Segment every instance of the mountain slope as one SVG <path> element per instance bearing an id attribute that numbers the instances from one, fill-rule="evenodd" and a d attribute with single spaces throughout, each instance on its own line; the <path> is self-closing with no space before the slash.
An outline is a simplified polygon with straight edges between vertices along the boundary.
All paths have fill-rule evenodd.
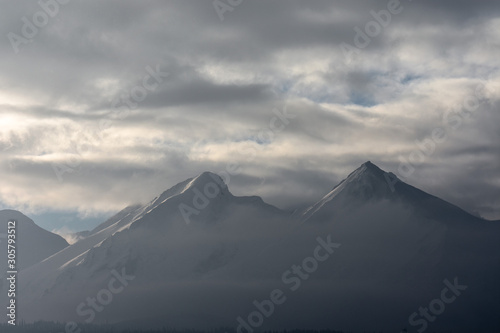
<path id="1" fill-rule="evenodd" d="M 16 221 L 16 229 L 17 265 L 17 269 L 21 270 L 41 261 L 46 258 L 58 252 L 69 245 L 62 237 L 39 227 L 29 218 L 20 212 L 13 210 L 0 210 L 0 233 L 7 234 L 7 221 Z M 0 257 L 0 272 L 6 272 L 6 256 Z M 1 241 L 6 243 L 7 239 L 0 239 Z"/>
<path id="2" fill-rule="evenodd" d="M 2 249 L 0 259 L 0 302 L 6 304 L 7 295 L 5 279 L 5 275 L 7 271 L 16 270 L 22 275 L 24 270 L 35 264 L 40 262 L 52 255 L 66 248 L 69 244 L 61 237 L 37 226 L 32 220 L 20 212 L 13 210 L 0 210 L 0 234 L 4 237 L 0 237 L 0 245 Z M 15 269 L 8 268 L 7 263 L 7 243 L 8 221 L 15 221 L 15 244 L 15 259 L 16 265 Z"/>

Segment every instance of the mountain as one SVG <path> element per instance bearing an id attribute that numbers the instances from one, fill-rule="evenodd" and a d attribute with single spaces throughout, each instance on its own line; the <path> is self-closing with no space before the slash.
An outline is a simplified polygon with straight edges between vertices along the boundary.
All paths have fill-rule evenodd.
<path id="1" fill-rule="evenodd" d="M 20 212 L 13 210 L 0 210 L 0 245 L 2 248 L 0 259 L 0 292 L 1 290 L 0 301 L 3 303 L 7 296 L 5 277 L 6 271 L 18 271 L 22 275 L 25 269 L 47 258 L 68 246 L 68 243 L 61 237 L 37 226 L 32 220 Z M 15 268 L 8 266 L 7 248 L 9 231 L 8 225 L 15 226 L 14 232 L 10 230 L 10 235 L 15 235 L 15 243 L 10 244 L 15 247 Z"/>
<path id="2" fill-rule="evenodd" d="M 443 288 L 443 280 L 456 278 L 468 285 L 470 293 L 462 303 L 454 304 L 456 313 L 468 313 L 468 318 L 455 318 L 457 331 L 470 332 L 474 323 L 476 333 L 489 326 L 500 330 L 500 323 L 492 314 L 493 309 L 500 309 L 498 298 L 500 293 L 495 281 L 500 277 L 500 224 L 473 216 L 456 206 L 401 181 L 394 174 L 385 172 L 372 163 L 366 162 L 348 176 L 320 200 L 306 209 L 300 217 L 306 226 L 324 232 L 328 229 L 343 245 L 342 251 L 331 268 L 336 273 L 337 279 L 352 282 L 343 289 L 349 295 L 362 294 L 356 303 L 344 309 L 346 313 L 363 313 L 365 323 L 387 325 L 391 320 L 418 310 L 421 305 L 427 304 L 437 297 L 436 293 Z M 442 319 L 431 326 L 438 331 L 449 328 L 450 323 Z"/>
<path id="3" fill-rule="evenodd" d="M 446 281 L 468 286 L 437 320 L 426 322 L 432 331 L 477 332 L 500 331 L 500 325 L 496 315 L 500 309 L 497 282 L 500 277 L 500 224 L 475 217 L 455 206 L 405 183 L 368 161 L 353 172 L 324 197 L 300 214 L 291 214 L 265 203 L 260 197 L 237 197 L 231 193 L 221 177 L 207 172 L 178 184 L 144 205 L 129 206 L 90 232 L 85 238 L 26 270 L 19 280 L 19 314 L 28 321 L 43 319 L 60 321 L 121 323 L 125 326 L 193 328 L 205 329 L 226 326 L 240 326 L 240 330 L 250 332 L 248 321 L 256 320 L 256 310 L 266 314 L 257 328 L 330 328 L 354 331 L 395 331 L 405 327 L 416 330 L 424 325 L 420 314 L 409 322 L 411 315 L 440 296 Z M 267 299 L 279 300 L 271 308 Z"/>
<path id="4" fill-rule="evenodd" d="M 24 318 L 30 320 L 42 318 L 46 319 L 65 320 L 76 314 L 75 308 L 81 299 L 85 299 L 89 290 L 102 290 L 102 282 L 112 277 L 113 270 L 119 272 L 123 269 L 137 277 L 136 289 L 128 292 L 133 296 L 137 289 L 150 290 L 139 297 L 150 303 L 150 307 L 158 309 L 164 300 L 151 301 L 168 288 L 169 294 L 178 293 L 178 288 L 170 283 L 205 277 L 230 264 L 239 265 L 254 254 L 255 247 L 266 240 L 266 235 L 261 234 L 262 230 L 270 232 L 289 222 L 285 219 L 289 214 L 263 202 L 259 197 L 234 197 L 219 176 L 208 172 L 178 184 L 166 191 L 145 205 L 135 205 L 126 208 L 90 232 L 88 236 L 41 263 L 30 268 L 20 279 L 20 290 L 26 291 L 22 298 L 24 307 L 21 312 L 27 314 Z M 136 311 L 131 307 L 131 314 L 123 317 L 127 310 L 122 308 L 115 320 L 137 316 Z M 54 313 L 51 307 L 62 302 L 68 305 Z"/>
<path id="5" fill-rule="evenodd" d="M 15 221 L 16 243 L 17 252 L 16 257 L 18 271 L 22 270 L 58 252 L 69 245 L 62 237 L 39 227 L 29 218 L 20 212 L 13 210 L 0 210 L 0 233 L 6 235 L 9 221 Z M 7 272 L 7 267 L 6 256 L 0 257 L 0 272 Z M 0 241 L 7 243 L 7 238 L 2 238 Z"/>
<path id="6" fill-rule="evenodd" d="M 317 218 L 321 215 L 324 217 L 330 217 L 337 214 L 342 211 L 351 210 L 364 204 L 385 201 L 404 205 L 411 209 L 422 218 L 428 218 L 457 223 L 464 221 L 477 221 L 478 223 L 483 220 L 466 212 L 460 208 L 403 182 L 395 175 L 382 170 L 374 164 L 369 161 L 362 165 L 336 186 L 326 195 L 316 203 L 307 209 L 302 215 L 302 220 L 309 220 L 313 215 Z"/>

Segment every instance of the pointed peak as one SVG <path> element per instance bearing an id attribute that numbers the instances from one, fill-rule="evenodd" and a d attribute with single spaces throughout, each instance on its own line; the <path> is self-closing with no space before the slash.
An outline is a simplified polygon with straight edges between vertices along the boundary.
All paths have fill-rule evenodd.
<path id="1" fill-rule="evenodd" d="M 370 161 L 368 161 L 362 164 L 362 166 L 364 166 L 368 168 L 378 168 L 377 166 Z"/>
<path id="2" fill-rule="evenodd" d="M 353 171 L 347 178 L 348 179 L 357 178 L 363 175 L 371 175 L 377 177 L 383 177 L 386 172 L 381 169 L 370 161 L 366 161 L 368 162 L 363 163 L 360 167 Z"/>
<path id="3" fill-rule="evenodd" d="M 215 173 L 207 171 L 205 171 L 196 177 L 191 179 L 186 185 L 185 190 L 189 188 L 198 187 L 205 187 L 207 184 L 214 183 L 224 189 L 227 189 L 227 185 L 223 179 L 222 177 Z"/>
<path id="4" fill-rule="evenodd" d="M 175 185 L 169 189 L 163 192 L 160 196 L 153 199 L 153 205 L 162 202 L 167 199 L 173 196 L 178 195 L 187 191 L 191 189 L 197 189 L 203 191 L 206 185 L 212 183 L 217 185 L 224 191 L 228 191 L 227 186 L 223 179 L 218 175 L 214 173 L 206 171 L 202 173 L 195 177 L 187 179 Z"/>
<path id="5" fill-rule="evenodd" d="M 381 169 L 370 161 L 367 161 L 347 176 L 343 181 L 333 188 L 333 189 L 326 197 L 336 196 L 342 193 L 348 194 L 357 197 L 370 198 L 374 196 L 385 197 L 393 195 L 388 182 L 389 179 L 393 179 L 396 177 L 392 173 L 388 173 Z"/>
<path id="6" fill-rule="evenodd" d="M 222 178 L 217 174 L 209 171 L 205 171 L 198 176 L 193 179 L 204 180 L 215 180 L 219 182 L 224 182 Z"/>
<path id="7" fill-rule="evenodd" d="M 370 161 L 367 161 L 351 173 L 318 202 L 303 213 L 303 218 L 307 219 L 318 211 L 324 206 L 330 202 L 334 202 L 334 204 L 342 206 L 354 203 L 366 202 L 373 199 L 387 198 L 391 198 L 396 195 L 391 188 L 387 179 L 394 179 L 395 175 L 388 173 L 381 169 Z"/>
<path id="8" fill-rule="evenodd" d="M 184 193 L 193 190 L 202 192 L 211 191 L 215 191 L 215 188 L 219 188 L 222 194 L 230 194 L 228 187 L 226 183 L 222 177 L 212 172 L 204 172 L 193 178 L 188 179 L 184 182 L 180 183 L 174 187 L 176 194 Z"/>
<path id="9" fill-rule="evenodd" d="M 363 163 L 360 168 L 366 168 L 367 170 L 378 171 L 382 171 L 383 173 L 383 170 L 378 167 L 378 166 L 374 164 L 370 161 L 366 161 L 368 162 Z"/>

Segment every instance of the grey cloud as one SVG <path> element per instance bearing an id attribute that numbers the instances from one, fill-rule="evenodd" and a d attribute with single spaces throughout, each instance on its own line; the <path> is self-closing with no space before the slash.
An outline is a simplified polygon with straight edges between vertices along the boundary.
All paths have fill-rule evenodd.
<path id="1" fill-rule="evenodd" d="M 500 5 L 492 1 L 401 1 L 405 9 L 348 65 L 339 47 L 342 42 L 353 44 L 354 30 L 373 19 L 369 11 L 387 8 L 387 0 L 369 2 L 357 1 L 281 1 L 265 2 L 245 1 L 220 21 L 211 2 L 161 1 L 72 1 L 16 55 L 5 35 L 10 31 L 20 33 L 22 16 L 30 16 L 40 8 L 36 3 L 24 1 L 7 2 L 0 16 L 2 36 L 0 85 L 2 89 L 0 151 L 2 172 L 7 175 L 0 201 L 10 201 L 16 193 L 16 202 L 53 209 L 78 205 L 68 199 L 68 193 L 80 188 L 79 203 L 87 209 L 103 210 L 106 202 L 111 209 L 139 200 L 146 200 L 179 181 L 206 170 L 223 171 L 228 158 L 241 162 L 243 172 L 229 187 L 239 194 L 258 194 L 281 207 L 296 208 L 320 197 L 361 163 L 370 160 L 389 171 L 397 172 L 400 155 L 406 156 L 417 148 L 414 140 L 424 140 L 441 122 L 442 114 L 460 105 L 480 79 L 487 82 L 492 90 L 489 104 L 436 149 L 407 181 L 494 219 L 500 217 L 500 204 L 494 198 L 499 185 L 489 180 L 499 178 L 494 168 L 483 166 L 499 164 L 500 154 L 494 143 L 498 142 L 498 62 L 493 51 L 500 45 L 500 33 L 494 28 Z M 142 82 L 147 67 L 159 64 L 170 74 L 161 85 L 122 118 L 112 106 L 114 100 Z M 59 184 L 50 163 L 63 161 L 66 154 L 75 154 L 75 140 L 91 145 L 74 172 Z M 258 132 L 269 128 L 274 108 L 286 108 L 296 116 L 269 144 L 256 145 Z M 258 145 L 258 156 L 251 162 L 234 153 Z M 39 192 L 52 192 L 53 201 L 44 200 Z M 100 120 L 110 121 L 110 128 L 101 128 Z M 465 177 L 473 172 L 475 181 Z"/>

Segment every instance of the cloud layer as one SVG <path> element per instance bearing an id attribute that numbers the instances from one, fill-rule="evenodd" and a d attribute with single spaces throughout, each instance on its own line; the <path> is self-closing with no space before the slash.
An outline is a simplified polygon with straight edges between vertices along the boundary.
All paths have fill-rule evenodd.
<path id="1" fill-rule="evenodd" d="M 492 1 L 335 1 L 288 1 L 256 2 L 245 0 L 219 16 L 212 2 L 162 1 L 71 1 L 66 4 L 45 0 L 49 13 L 45 25 L 40 3 L 23 1 L 7 2 L 0 16 L 2 34 L 0 88 L 0 169 L 3 175 L 0 198 L 3 205 L 36 214 L 48 210 L 73 210 L 82 215 L 110 212 L 130 203 L 145 202 L 176 183 L 207 170 L 221 173 L 229 162 L 239 166 L 239 175 L 231 178 L 230 189 L 236 194 L 257 194 L 282 208 L 297 208 L 317 199 L 367 159 L 414 185 L 490 219 L 500 219 L 500 149 L 500 90 L 500 4 Z M 398 8 L 398 12 L 373 25 L 388 8 Z M 41 25 L 27 39 L 28 23 Z M 16 44 L 12 42 L 13 34 L 26 39 Z M 272 121 L 279 112 L 284 120 Z"/>

